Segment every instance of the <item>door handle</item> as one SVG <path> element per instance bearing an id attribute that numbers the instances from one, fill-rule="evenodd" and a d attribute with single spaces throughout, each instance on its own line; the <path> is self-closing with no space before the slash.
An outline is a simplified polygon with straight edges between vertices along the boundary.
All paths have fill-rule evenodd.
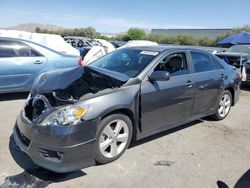
<path id="1" fill-rule="evenodd" d="M 220 78 L 223 79 L 225 78 L 225 75 L 223 74 L 221 74 Z"/>
<path id="2" fill-rule="evenodd" d="M 189 88 L 193 87 L 192 86 L 192 82 L 189 80 L 188 80 L 185 85 Z"/>
<path id="3" fill-rule="evenodd" d="M 36 64 L 42 64 L 43 62 L 39 60 L 37 60 L 33 63 Z"/>

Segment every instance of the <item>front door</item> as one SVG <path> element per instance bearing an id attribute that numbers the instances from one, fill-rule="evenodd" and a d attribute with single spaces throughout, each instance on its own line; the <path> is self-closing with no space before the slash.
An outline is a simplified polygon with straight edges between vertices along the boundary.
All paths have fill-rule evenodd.
<path id="1" fill-rule="evenodd" d="M 175 53 L 168 55 L 161 60 L 154 70 L 155 71 L 160 70 L 167 71 L 171 74 L 170 80 L 166 81 L 157 81 L 153 82 L 147 81 L 143 82 L 141 86 L 141 119 L 142 131 L 147 131 L 163 127 L 175 123 L 182 121 L 191 116 L 192 108 L 194 97 L 194 91 L 192 77 L 189 73 L 189 69 L 185 52 L 180 53 Z"/>

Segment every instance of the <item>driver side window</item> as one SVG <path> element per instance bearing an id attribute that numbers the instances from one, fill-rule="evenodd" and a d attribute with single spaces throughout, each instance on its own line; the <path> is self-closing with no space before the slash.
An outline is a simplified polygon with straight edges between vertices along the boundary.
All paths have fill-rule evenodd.
<path id="1" fill-rule="evenodd" d="M 184 75 L 189 73 L 187 65 L 187 61 L 186 58 L 185 53 L 175 53 L 167 56 L 163 59 L 161 61 L 156 67 L 154 70 L 155 71 L 165 71 L 169 72 L 171 76 L 175 76 Z"/>

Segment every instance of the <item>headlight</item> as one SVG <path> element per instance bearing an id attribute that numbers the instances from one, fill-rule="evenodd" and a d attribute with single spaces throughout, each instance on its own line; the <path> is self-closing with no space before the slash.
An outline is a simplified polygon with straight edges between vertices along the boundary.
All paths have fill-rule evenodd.
<path id="1" fill-rule="evenodd" d="M 87 109 L 86 108 L 70 106 L 66 106 L 55 111 L 50 114 L 42 121 L 41 125 L 45 126 L 48 125 L 53 125 L 58 126 L 63 125 L 61 126 L 72 125 L 76 125 L 81 119 L 87 111 Z"/>

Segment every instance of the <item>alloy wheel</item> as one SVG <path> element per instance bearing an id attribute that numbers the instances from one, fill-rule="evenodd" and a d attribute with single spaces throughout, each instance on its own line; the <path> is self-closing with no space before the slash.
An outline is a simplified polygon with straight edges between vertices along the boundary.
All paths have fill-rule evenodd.
<path id="1" fill-rule="evenodd" d="M 222 97 L 220 101 L 219 106 L 218 112 L 219 114 L 222 118 L 226 116 L 229 112 L 231 105 L 231 98 L 226 92 Z"/>
<path id="2" fill-rule="evenodd" d="M 102 154 L 103 155 L 108 158 L 113 158 L 120 154 L 122 152 L 126 145 L 128 141 L 129 135 L 129 130 L 128 126 L 125 121 L 118 119 L 120 120 L 115 120 L 106 125 L 101 134 L 101 137 L 99 141 L 99 148 Z"/>

